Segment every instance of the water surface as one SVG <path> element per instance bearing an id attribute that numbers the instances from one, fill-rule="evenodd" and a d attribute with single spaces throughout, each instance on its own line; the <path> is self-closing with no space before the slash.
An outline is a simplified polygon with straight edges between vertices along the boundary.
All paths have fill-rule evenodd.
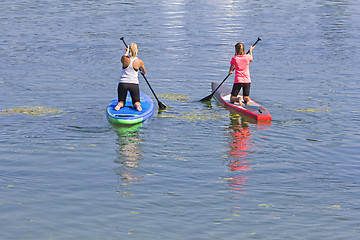
<path id="1" fill-rule="evenodd" d="M 360 232 L 359 155 L 359 69 L 359 4 L 355 1 L 221 1 L 127 1 L 66 1 L 62 2 L 26 1 L 2 1 L 0 23 L 0 65 L 0 125 L 0 239 L 252 239 L 356 239 Z M 121 36 L 129 43 L 136 42 L 139 46 L 139 57 L 145 61 L 149 83 L 169 108 L 163 112 L 156 112 L 146 124 L 127 129 L 109 125 L 105 116 L 105 107 L 116 94 L 117 81 L 121 72 L 120 57 L 124 51 Z M 259 37 L 263 38 L 254 49 L 254 61 L 250 67 L 252 81 L 251 97 L 271 112 L 274 121 L 267 125 L 256 124 L 222 107 L 213 100 L 210 105 L 196 101 L 210 94 L 211 81 L 220 82 L 226 76 L 236 41 L 243 41 L 247 49 Z M 25 110 L 24 106 L 40 107 L 43 111 L 35 114 L 13 113 L 16 108 Z M 141 77 L 140 89 L 151 96 L 151 92 Z M 183 98 L 168 99 L 170 93 Z M 224 84 L 231 86 L 231 78 Z"/>

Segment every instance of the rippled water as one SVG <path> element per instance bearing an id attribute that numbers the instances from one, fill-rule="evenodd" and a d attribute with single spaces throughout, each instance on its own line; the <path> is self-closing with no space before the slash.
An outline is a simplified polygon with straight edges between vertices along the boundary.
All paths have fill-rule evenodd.
<path id="1" fill-rule="evenodd" d="M 1 1 L 0 72 L 0 239 L 283 239 L 355 239 L 360 235 L 359 153 L 359 76 L 359 16 L 360 4 L 355 1 L 254 1 L 189 1 L 62 1 L 5 1 Z M 120 58 L 124 51 L 121 36 L 128 42 L 139 43 L 139 56 L 147 66 L 147 77 L 156 93 L 168 107 L 167 111 L 156 113 L 146 124 L 127 129 L 109 125 L 103 110 L 116 94 L 117 81 L 121 71 Z M 252 79 L 251 97 L 271 111 L 273 122 L 268 125 L 256 124 L 228 111 L 215 102 L 204 104 L 197 101 L 210 94 L 211 81 L 220 82 L 227 74 L 236 41 L 243 41 L 247 49 L 259 37 L 263 38 L 254 49 L 254 60 L 250 68 Z M 140 88 L 147 94 L 152 95 L 142 78 Z M 34 115 L 15 112 L 35 112 L 23 106 L 38 107 Z M 225 84 L 232 86 L 230 78 Z M 173 94 L 179 98 L 169 98 Z"/>

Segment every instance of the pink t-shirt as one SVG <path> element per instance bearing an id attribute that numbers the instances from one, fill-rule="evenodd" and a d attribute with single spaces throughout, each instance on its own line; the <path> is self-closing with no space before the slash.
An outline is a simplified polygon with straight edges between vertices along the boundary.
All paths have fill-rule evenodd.
<path id="1" fill-rule="evenodd" d="M 252 61 L 252 58 L 250 54 L 247 54 L 243 55 L 236 55 L 232 58 L 230 63 L 231 65 L 235 65 L 235 76 L 234 83 L 249 83 L 251 82 L 250 75 L 249 66 L 249 62 Z"/>

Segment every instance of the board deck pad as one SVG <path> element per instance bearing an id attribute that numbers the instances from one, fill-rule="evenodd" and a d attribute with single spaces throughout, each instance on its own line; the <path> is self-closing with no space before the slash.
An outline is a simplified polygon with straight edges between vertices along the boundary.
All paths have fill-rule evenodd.
<path id="1" fill-rule="evenodd" d="M 154 109 L 154 104 L 151 98 L 144 93 L 140 92 L 140 100 L 142 111 L 138 111 L 134 108 L 132 104 L 132 100 L 129 93 L 127 96 L 125 106 L 118 111 L 115 110 L 115 106 L 119 103 L 117 98 L 115 98 L 111 101 L 106 110 L 107 116 L 109 121 L 113 123 L 122 124 L 136 124 L 144 121 L 152 116 Z"/>

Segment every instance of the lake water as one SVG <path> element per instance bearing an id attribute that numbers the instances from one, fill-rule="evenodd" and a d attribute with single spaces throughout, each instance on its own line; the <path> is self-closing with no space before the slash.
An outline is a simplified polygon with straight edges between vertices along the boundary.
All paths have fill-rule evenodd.
<path id="1" fill-rule="evenodd" d="M 310 239 L 357 239 L 360 234 L 360 182 L 359 149 L 360 145 L 359 78 L 360 3 L 356 1 L 335 0 L 313 1 L 216 0 L 92 1 L 15 1 L 3 0 L 0 4 L 0 127 L 0 240 L 37 239 Z M 127 43 L 136 42 L 139 46 L 139 57 L 144 60 L 148 80 L 162 103 L 168 106 L 166 111 L 158 112 L 144 125 L 126 129 L 109 125 L 105 115 L 106 106 L 116 94 L 117 81 L 121 72 L 120 56 L 125 52 L 120 37 L 124 37 Z M 228 111 L 213 100 L 210 105 L 197 101 L 211 93 L 210 82 L 221 82 L 227 73 L 236 42 L 243 41 L 247 49 L 259 36 L 261 40 L 254 49 L 254 60 L 250 66 L 252 81 L 251 97 L 270 111 L 273 119 L 270 125 L 256 124 Z M 152 97 L 151 92 L 140 75 L 140 89 Z M 233 76 L 224 85 L 232 86 Z"/>

